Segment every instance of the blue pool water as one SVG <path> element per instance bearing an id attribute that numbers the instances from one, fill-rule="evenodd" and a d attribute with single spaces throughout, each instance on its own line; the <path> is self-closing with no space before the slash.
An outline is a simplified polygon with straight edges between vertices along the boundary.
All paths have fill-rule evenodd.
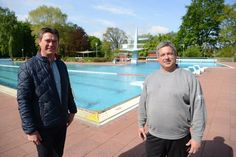
<path id="1" fill-rule="evenodd" d="M 131 83 L 143 81 L 147 75 L 151 73 L 160 68 L 159 63 L 155 62 L 149 62 L 147 63 L 140 63 L 136 65 L 132 64 L 119 66 L 113 65 L 95 65 L 73 64 L 67 64 L 72 88 L 77 106 L 77 107 L 94 111 L 102 111 L 124 102 L 128 100 L 138 96 L 141 92 L 140 86 L 136 86 Z M 16 88 L 17 84 L 17 74 L 20 62 L 14 63 L 9 60 L 0 60 L 0 84 L 14 88 Z M 202 67 L 217 67 L 222 65 L 214 62 L 208 63 L 197 63 L 193 62 L 189 63 L 184 62 L 180 62 L 179 66 L 184 68 L 190 65 L 198 64 Z"/>

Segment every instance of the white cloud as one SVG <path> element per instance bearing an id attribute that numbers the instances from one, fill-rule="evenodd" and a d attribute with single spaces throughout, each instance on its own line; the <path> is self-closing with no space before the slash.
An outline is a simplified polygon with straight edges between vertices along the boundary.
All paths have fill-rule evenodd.
<path id="1" fill-rule="evenodd" d="M 147 28 L 147 33 L 149 33 L 155 35 L 160 34 L 164 34 L 170 32 L 169 28 L 168 28 L 161 26 L 151 26 L 148 30 Z"/>
<path id="2" fill-rule="evenodd" d="M 28 17 L 28 15 L 27 15 L 20 14 L 16 15 L 18 20 L 21 21 L 26 21 L 26 20 Z"/>
<path id="3" fill-rule="evenodd" d="M 101 39 L 107 28 L 108 27 L 117 27 L 117 24 L 112 21 L 104 19 L 95 19 L 83 16 L 70 16 L 69 21 L 71 22 L 72 20 L 74 24 L 75 23 L 85 29 L 86 33 L 91 36 L 95 36 Z"/>
<path id="4" fill-rule="evenodd" d="M 29 12 L 33 10 L 34 10 L 40 6 L 44 5 L 48 6 L 59 7 L 57 8 L 62 8 L 61 6 L 54 3 L 42 0 L 17 0 L 19 1 L 11 0 L 1 0 L 0 5 L 1 7 L 1 5 L 10 9 L 10 11 L 13 11 L 17 17 L 17 19 L 21 21 L 25 21 L 28 17 Z"/>
<path id="5" fill-rule="evenodd" d="M 92 6 L 96 9 L 105 11 L 115 14 L 122 14 L 132 16 L 136 16 L 136 15 L 133 11 L 133 10 L 128 9 L 114 6 L 108 5 L 95 5 L 97 6 Z"/>
<path id="6" fill-rule="evenodd" d="M 76 15 L 78 16 L 69 16 L 68 20 L 73 23 L 81 24 L 82 23 L 92 25 L 96 27 L 99 25 L 102 26 L 110 27 L 114 27 L 117 25 L 112 21 L 104 19 L 96 19 L 84 16 L 80 16 Z"/>
<path id="7" fill-rule="evenodd" d="M 109 27 L 114 27 L 117 25 L 113 22 L 108 20 L 101 19 L 97 19 L 94 21 L 97 25 L 99 22 L 99 24 Z"/>
<path id="8" fill-rule="evenodd" d="M 101 39 L 102 41 L 103 35 L 105 32 L 103 31 L 96 31 L 98 32 L 92 32 L 87 34 L 90 36 L 96 36 L 96 37 Z"/>
<path id="9" fill-rule="evenodd" d="M 147 34 L 156 35 L 161 34 L 165 34 L 171 32 L 169 28 L 161 26 L 156 25 L 150 26 L 152 25 L 143 26 L 139 25 L 141 26 L 136 27 L 138 26 L 128 27 L 128 26 L 124 29 L 128 36 L 129 35 L 133 37 L 135 32 L 135 29 L 138 28 L 138 35 Z"/>

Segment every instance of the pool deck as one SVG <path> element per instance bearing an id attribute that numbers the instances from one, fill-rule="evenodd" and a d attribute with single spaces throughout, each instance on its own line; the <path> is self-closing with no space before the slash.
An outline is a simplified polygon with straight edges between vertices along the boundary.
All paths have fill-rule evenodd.
<path id="1" fill-rule="evenodd" d="M 201 82 L 206 102 L 208 113 L 208 120 L 201 149 L 195 156 L 198 157 L 236 157 L 236 63 L 226 63 L 234 68 L 209 68 L 202 74 L 198 78 Z M 133 110 L 114 120 L 102 126 L 98 127 L 86 124 L 77 119 L 72 123 L 68 130 L 64 154 L 64 157 L 140 157 L 145 156 L 144 143 L 137 137 L 137 109 L 133 109 Z M 34 144 L 28 142 L 21 128 L 21 124 L 17 108 L 16 98 L 1 91 L 0 92 L 0 157 L 33 157 L 37 156 L 36 150 Z"/>

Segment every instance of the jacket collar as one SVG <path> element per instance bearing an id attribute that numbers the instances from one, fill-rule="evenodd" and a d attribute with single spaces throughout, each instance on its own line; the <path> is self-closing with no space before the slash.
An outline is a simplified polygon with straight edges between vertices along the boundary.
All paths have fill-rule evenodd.
<path id="1" fill-rule="evenodd" d="M 49 62 L 48 58 L 41 55 L 39 51 L 36 56 L 39 60 L 44 62 L 47 63 Z M 57 54 L 55 54 L 55 58 L 54 61 L 61 59 L 59 58 L 61 57 Z"/>

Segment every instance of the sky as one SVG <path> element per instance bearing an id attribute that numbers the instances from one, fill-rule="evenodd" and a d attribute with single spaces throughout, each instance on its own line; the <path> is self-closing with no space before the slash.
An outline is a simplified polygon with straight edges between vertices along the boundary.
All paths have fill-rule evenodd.
<path id="1" fill-rule="evenodd" d="M 170 32 L 176 32 L 178 31 L 182 21 L 181 18 L 185 15 L 187 11 L 186 6 L 189 6 L 191 4 L 191 0 L 0 0 L 0 7 L 7 8 L 14 12 L 18 20 L 24 21 L 28 18 L 28 13 L 42 5 L 57 7 L 65 14 L 67 15 L 67 22 L 71 22 L 83 28 L 88 35 L 92 35 L 102 39 L 102 35 L 106 32 L 107 27 L 116 27 L 124 31 L 128 36 L 132 36 L 135 32 L 136 28 L 138 28 L 139 35 L 149 33 L 153 35 L 162 34 Z M 225 0 L 225 4 L 231 4 L 235 3 L 235 0 Z"/>

